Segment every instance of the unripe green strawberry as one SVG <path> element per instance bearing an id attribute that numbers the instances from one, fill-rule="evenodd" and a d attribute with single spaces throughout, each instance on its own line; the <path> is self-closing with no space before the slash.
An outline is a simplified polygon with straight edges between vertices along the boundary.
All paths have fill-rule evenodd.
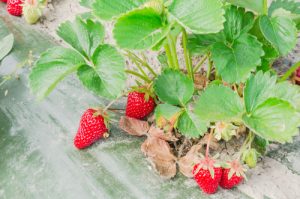
<path id="1" fill-rule="evenodd" d="M 143 7 L 150 8 L 152 8 L 156 13 L 161 14 L 162 14 L 164 8 L 163 1 L 161 0 L 151 0 L 147 2 L 146 2 Z"/>
<path id="2" fill-rule="evenodd" d="M 32 24 L 36 23 L 42 15 L 42 12 L 44 8 L 46 2 L 48 1 L 34 0 L 25 0 L 22 6 L 23 6 L 23 13 L 24 17 L 27 22 L 27 23 Z"/>
<path id="3" fill-rule="evenodd" d="M 217 122 L 215 126 L 215 130 L 214 135 L 217 140 L 221 140 L 222 139 L 226 141 L 229 141 L 232 137 L 233 136 L 237 134 L 237 129 L 239 128 L 235 126 L 231 123 L 221 122 Z"/>
<path id="4" fill-rule="evenodd" d="M 254 149 L 251 149 L 244 151 L 243 156 L 243 158 L 242 158 L 245 163 L 250 167 L 248 168 L 255 168 L 257 164 L 257 156 L 258 154 L 256 150 Z"/>

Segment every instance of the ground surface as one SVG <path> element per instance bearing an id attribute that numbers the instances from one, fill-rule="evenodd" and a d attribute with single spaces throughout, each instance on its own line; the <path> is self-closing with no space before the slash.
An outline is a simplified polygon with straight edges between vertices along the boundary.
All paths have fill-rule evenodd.
<path id="1" fill-rule="evenodd" d="M 294 143 L 281 146 L 272 145 L 268 154 L 260 163 L 258 167 L 248 173 L 249 181 L 231 191 L 220 190 L 217 194 L 211 196 L 203 195 L 193 180 L 187 179 L 180 175 L 170 181 L 163 181 L 152 169 L 141 153 L 139 147 L 144 138 L 129 137 L 113 126 L 111 136 L 107 141 L 101 141 L 87 150 L 80 152 L 74 149 L 72 142 L 81 113 L 88 107 L 92 105 L 99 105 L 99 99 L 85 91 L 76 79 L 71 77 L 64 81 L 54 93 L 43 102 L 37 102 L 30 93 L 27 80 L 29 70 L 21 71 L 20 80 L 11 80 L 0 89 L 0 198 L 6 199 L 33 198 L 73 198 L 99 198 L 103 199 L 126 198 L 149 199 L 172 198 L 184 199 L 197 198 L 254 198 L 295 199 L 300 198 L 300 137 L 295 138 Z M 22 20 L 6 15 L 3 4 L 0 4 L 0 34 L 4 35 L 8 31 L 13 32 L 16 38 L 16 44 L 12 53 L 0 65 L 0 76 L 4 75 L 26 59 L 30 49 L 36 55 L 55 43 L 60 43 L 55 34 L 55 28 L 61 21 L 74 18 L 74 13 L 85 12 L 74 0 L 61 0 L 52 4 L 53 8 L 46 11 L 46 17 L 41 24 L 33 26 L 24 26 Z M 276 66 L 285 68 L 300 58 L 297 50 L 289 56 L 279 61 Z M 122 101 L 115 106 L 124 107 Z M 106 102 L 100 99 L 101 104 Z"/>

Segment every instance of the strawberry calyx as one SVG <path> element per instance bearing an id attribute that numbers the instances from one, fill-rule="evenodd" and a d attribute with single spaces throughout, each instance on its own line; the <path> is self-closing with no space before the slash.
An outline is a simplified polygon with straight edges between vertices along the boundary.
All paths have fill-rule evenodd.
<path id="1" fill-rule="evenodd" d="M 143 93 L 145 94 L 144 99 L 145 97 L 145 102 L 148 102 L 150 98 L 150 97 L 154 99 L 156 104 L 158 103 L 157 100 L 156 95 L 154 93 L 154 89 L 152 83 L 150 83 L 150 84 L 142 86 L 134 86 L 130 89 L 129 93 L 132 92 L 136 92 Z"/>
<path id="2" fill-rule="evenodd" d="M 100 107 L 95 107 L 97 108 L 90 108 L 96 112 L 93 113 L 93 117 L 97 117 L 99 116 L 103 117 L 105 126 L 106 126 L 108 130 L 109 128 L 109 123 L 111 120 L 109 115 L 104 109 Z M 106 133 L 107 134 L 106 136 L 104 135 L 105 138 L 109 137 L 109 135 L 110 134 Z"/>
<path id="3" fill-rule="evenodd" d="M 195 168 L 194 173 L 195 174 L 197 174 L 201 169 L 206 170 L 208 170 L 213 180 L 215 176 L 214 169 L 214 168 L 218 168 L 222 166 L 214 159 L 209 157 L 205 157 L 204 159 L 200 160 L 200 162 L 195 166 L 198 168 Z"/>
<path id="4" fill-rule="evenodd" d="M 245 174 L 246 170 L 247 171 L 242 165 L 239 160 L 235 160 L 231 162 L 228 162 L 222 165 L 222 167 L 226 169 L 230 169 L 228 176 L 228 180 L 230 180 L 235 174 L 238 177 L 242 177 L 247 180 L 247 178 Z"/>

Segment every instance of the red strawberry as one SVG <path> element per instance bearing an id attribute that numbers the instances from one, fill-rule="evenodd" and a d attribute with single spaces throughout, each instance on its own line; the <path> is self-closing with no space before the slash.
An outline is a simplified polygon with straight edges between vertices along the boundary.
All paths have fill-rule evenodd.
<path id="1" fill-rule="evenodd" d="M 207 156 L 205 159 L 200 162 L 200 163 L 195 165 L 193 170 L 194 178 L 197 183 L 202 190 L 204 192 L 208 194 L 212 194 L 216 192 L 218 188 L 218 186 L 222 176 L 222 168 L 220 167 L 215 166 L 215 160 L 211 159 Z"/>
<path id="2" fill-rule="evenodd" d="M 81 119 L 78 131 L 74 139 L 74 144 L 78 149 L 82 149 L 87 147 L 94 143 L 96 141 L 104 136 L 108 131 L 103 116 L 98 114 L 96 110 L 91 109 L 87 109 L 89 110 L 85 111 L 81 118 Z"/>
<path id="3" fill-rule="evenodd" d="M 300 67 L 299 67 L 296 72 L 296 78 L 295 76 L 296 84 L 300 85 Z"/>
<path id="4" fill-rule="evenodd" d="M 17 16 L 21 16 L 22 14 L 22 8 L 23 0 L 7 0 L 7 9 L 8 13 L 10 13 L 12 15 Z"/>
<path id="5" fill-rule="evenodd" d="M 7 0 L 0 0 L 1 1 L 5 3 L 7 3 Z"/>
<path id="6" fill-rule="evenodd" d="M 154 110 L 155 106 L 155 102 L 153 98 L 146 94 L 141 92 L 134 91 L 134 92 L 129 93 L 127 101 L 126 112 L 126 116 L 138 119 L 142 119 L 147 116 Z"/>
<path id="7" fill-rule="evenodd" d="M 223 174 L 220 182 L 220 186 L 225 189 L 230 189 L 242 182 L 244 178 L 246 178 L 244 174 L 245 169 L 243 168 L 239 162 L 237 160 L 230 163 L 228 163 L 228 168 L 224 168 L 223 170 Z"/>

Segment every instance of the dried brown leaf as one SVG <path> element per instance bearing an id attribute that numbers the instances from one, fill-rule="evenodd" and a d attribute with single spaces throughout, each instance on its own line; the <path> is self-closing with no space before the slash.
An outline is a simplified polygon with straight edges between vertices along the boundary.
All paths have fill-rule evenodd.
<path id="1" fill-rule="evenodd" d="M 150 128 L 149 133 L 148 131 L 149 136 L 162 139 L 162 140 L 171 141 L 177 141 L 178 139 L 174 136 L 173 132 L 167 131 L 169 132 L 165 132 L 164 130 L 157 127 L 154 126 L 156 125 L 152 125 Z"/>
<path id="2" fill-rule="evenodd" d="M 147 134 L 148 130 L 149 132 L 150 127 L 147 121 L 143 121 L 136 119 L 124 116 L 122 117 L 121 118 L 119 124 L 120 128 L 126 132 L 131 135 L 138 136 L 148 135 Z"/>
<path id="3" fill-rule="evenodd" d="M 202 145 L 194 145 L 187 154 L 183 157 L 179 159 L 178 163 L 180 172 L 184 175 L 189 178 L 192 178 L 193 176 L 192 172 L 194 165 L 198 163 L 201 159 L 200 155 L 200 150 L 202 149 Z"/>
<path id="4" fill-rule="evenodd" d="M 207 85 L 208 81 L 206 75 L 199 73 L 198 73 L 194 75 L 194 80 L 195 88 L 198 90 L 203 90 Z"/>
<path id="5" fill-rule="evenodd" d="M 214 150 L 218 150 L 220 148 L 220 144 L 219 144 L 217 139 L 213 137 L 212 138 L 210 144 L 210 148 Z M 207 144 L 208 138 L 209 138 L 209 134 L 206 134 L 201 140 L 198 144 L 202 145 Z"/>
<path id="6" fill-rule="evenodd" d="M 172 154 L 170 146 L 166 141 L 158 138 L 149 136 L 142 145 L 141 148 L 142 152 L 148 157 L 150 161 L 154 166 L 154 167 L 161 176 L 168 179 L 174 177 L 176 174 L 176 157 Z"/>

